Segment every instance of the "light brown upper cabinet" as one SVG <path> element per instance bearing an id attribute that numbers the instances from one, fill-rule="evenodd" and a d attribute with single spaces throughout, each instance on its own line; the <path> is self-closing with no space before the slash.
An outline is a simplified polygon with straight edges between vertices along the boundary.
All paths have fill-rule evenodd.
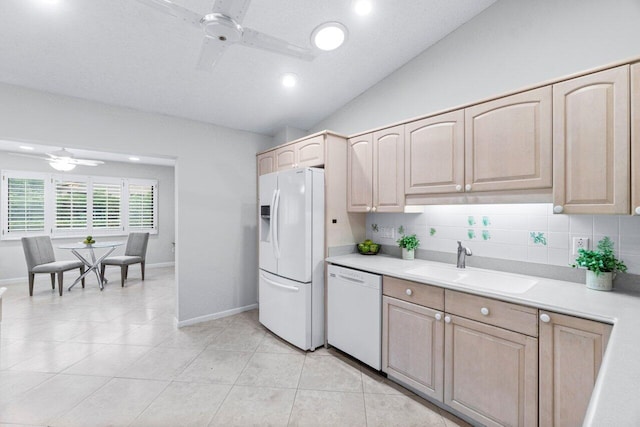
<path id="1" fill-rule="evenodd" d="M 275 151 L 270 151 L 261 154 L 257 156 L 257 161 L 258 175 L 262 175 L 270 173 L 275 171 Z"/>
<path id="2" fill-rule="evenodd" d="M 566 81 L 553 85 L 554 180 L 553 199 L 555 213 L 626 214 L 630 212 L 629 202 L 630 166 L 629 65 L 625 65 Z"/>
<path id="3" fill-rule="evenodd" d="M 540 363 L 539 394 L 539 426 L 582 426 L 611 330 L 611 325 L 540 310 L 539 337 L 539 359 Z"/>
<path id="4" fill-rule="evenodd" d="M 348 174 L 347 178 L 348 198 L 348 212 L 403 212 L 404 206 L 404 126 L 401 125 L 350 139 L 348 143 Z"/>
<path id="5" fill-rule="evenodd" d="M 318 136 L 291 144 L 285 145 L 280 147 L 275 150 L 275 155 L 276 169 L 279 171 L 293 168 L 322 166 L 324 163 L 324 135 L 318 135 Z"/>
<path id="6" fill-rule="evenodd" d="M 517 190 L 552 188 L 552 93 L 550 85 L 514 95 L 475 105 L 465 109 L 465 192 Z"/>
<path id="7" fill-rule="evenodd" d="M 631 206 L 632 214 L 636 215 L 640 215 L 640 63 L 631 64 L 631 116 L 632 120 L 631 125 L 631 178 Z"/>
<path id="8" fill-rule="evenodd" d="M 464 110 L 459 110 L 405 124 L 405 194 L 435 194 L 459 192 L 463 191 L 464 181 Z"/>

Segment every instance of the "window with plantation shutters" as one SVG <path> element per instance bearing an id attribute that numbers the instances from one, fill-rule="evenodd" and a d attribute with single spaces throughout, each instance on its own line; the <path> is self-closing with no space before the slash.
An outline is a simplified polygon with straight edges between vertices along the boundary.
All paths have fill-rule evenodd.
<path id="1" fill-rule="evenodd" d="M 55 231 L 72 230 L 84 230 L 88 229 L 88 219 L 87 214 L 88 210 L 87 189 L 87 182 L 83 182 L 78 180 L 63 180 L 65 181 L 55 180 Z"/>
<path id="2" fill-rule="evenodd" d="M 3 170 L 0 194 L 0 219 L 2 223 L 1 240 L 13 240 L 32 235 L 48 235 L 53 238 L 97 236 L 123 236 L 132 231 L 144 231 L 154 234 L 158 233 L 158 180 L 75 175 L 71 174 L 53 174 Z"/>
<path id="3" fill-rule="evenodd" d="M 156 185 L 149 183 L 130 183 L 128 187 L 128 224 L 130 229 L 143 230 L 154 229 L 156 224 Z"/>
<path id="4" fill-rule="evenodd" d="M 3 173 L 2 178 L 3 209 L 2 210 L 3 217 L 2 236 L 12 236 L 17 238 L 35 234 L 42 234 L 45 230 L 45 189 L 46 177 L 12 175 Z"/>
<path id="5" fill-rule="evenodd" d="M 93 182 L 92 187 L 92 212 L 93 218 L 92 225 L 94 230 L 118 230 L 122 228 L 121 212 L 122 192 L 122 182 L 110 183 Z"/>

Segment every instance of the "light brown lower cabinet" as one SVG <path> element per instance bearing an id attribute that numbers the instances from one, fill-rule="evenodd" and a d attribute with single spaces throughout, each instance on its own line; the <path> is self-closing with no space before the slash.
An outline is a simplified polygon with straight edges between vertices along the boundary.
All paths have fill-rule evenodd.
<path id="1" fill-rule="evenodd" d="M 444 403 L 448 406 L 487 426 L 537 426 L 538 340 L 533 337 L 453 315 L 445 314 L 445 355 L 444 376 L 445 380 Z"/>
<path id="2" fill-rule="evenodd" d="M 439 401 L 443 400 L 443 359 L 444 325 L 441 312 L 415 304 L 384 296 L 383 301 L 383 334 L 382 343 L 383 347 L 382 358 L 383 371 L 388 375 L 402 382 L 416 390 Z"/>
<path id="3" fill-rule="evenodd" d="M 540 403 L 539 425 L 546 427 L 550 426 L 565 427 L 582 426 L 584 418 L 612 327 L 608 324 L 540 310 L 539 335 L 539 353 L 540 365 L 539 388 Z"/>

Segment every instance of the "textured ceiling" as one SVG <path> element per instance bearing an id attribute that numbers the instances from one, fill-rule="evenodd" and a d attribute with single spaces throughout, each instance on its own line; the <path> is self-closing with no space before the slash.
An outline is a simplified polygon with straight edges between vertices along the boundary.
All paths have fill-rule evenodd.
<path id="1" fill-rule="evenodd" d="M 320 55 L 309 63 L 269 52 L 236 45 L 229 47 L 211 73 L 196 69 L 203 32 L 181 20 L 161 13 L 135 0 L 58 0 L 57 5 L 46 4 L 46 0 L 0 0 L 0 82 L 127 107 L 197 120 L 254 132 L 271 135 L 286 125 L 302 129 L 308 129 L 496 1 L 494 0 L 374 0 L 374 13 L 363 18 L 352 11 L 350 0 L 253 0 L 241 25 L 308 47 L 312 30 L 324 21 L 340 21 L 349 28 L 349 41 L 338 50 Z M 175 3 L 202 14 L 210 12 L 214 0 L 174 0 Z M 283 72 L 295 72 L 301 79 L 296 89 L 286 89 L 280 85 L 279 78 Z"/>

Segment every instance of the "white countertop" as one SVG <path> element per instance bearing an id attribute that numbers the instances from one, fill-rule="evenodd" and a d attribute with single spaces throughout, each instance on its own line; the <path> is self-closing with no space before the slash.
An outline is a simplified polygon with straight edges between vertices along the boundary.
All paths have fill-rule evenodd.
<path id="1" fill-rule="evenodd" d="M 467 292 L 557 312 L 614 324 L 585 420 L 584 425 L 597 427 L 612 426 L 640 426 L 640 293 L 604 292 L 587 289 L 585 285 L 576 283 L 529 276 L 523 276 L 537 279 L 538 283 L 526 292 L 519 294 L 480 289 L 465 285 L 453 283 L 407 273 L 407 271 L 424 266 L 443 266 L 444 264 L 430 261 L 418 260 L 409 261 L 385 255 L 365 256 L 358 254 L 351 254 L 326 258 L 327 262 L 348 267 L 418 282 L 433 284 L 445 288 Z M 470 271 L 480 269 L 467 267 Z"/>

